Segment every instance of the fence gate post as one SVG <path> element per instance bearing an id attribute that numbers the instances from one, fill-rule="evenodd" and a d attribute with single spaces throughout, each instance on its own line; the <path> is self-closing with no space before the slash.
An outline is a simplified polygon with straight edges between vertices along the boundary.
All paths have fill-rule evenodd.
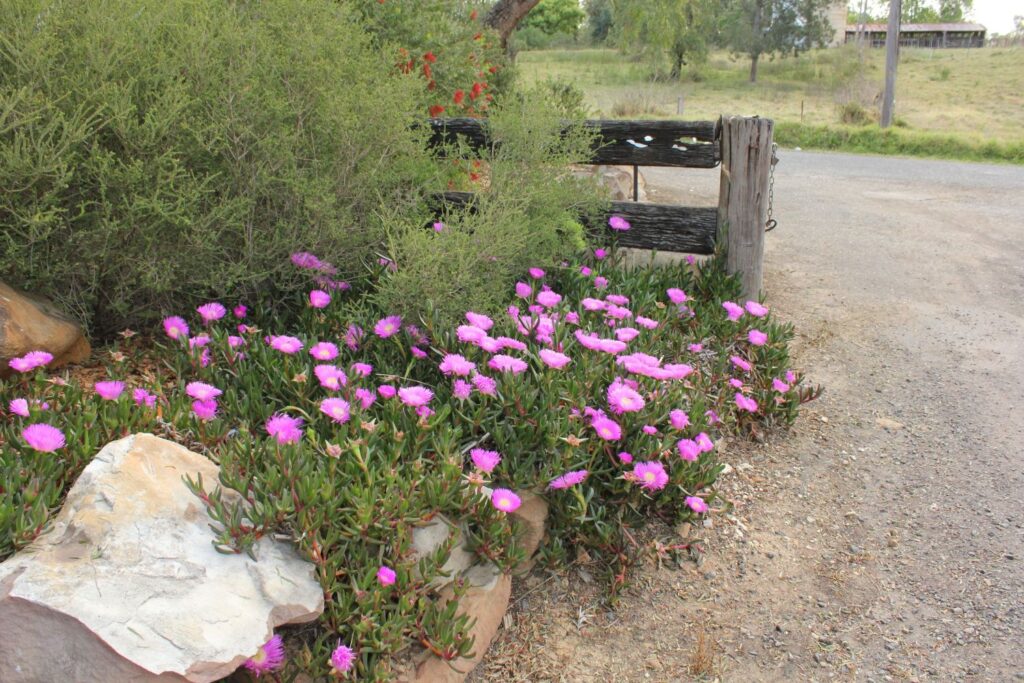
<path id="1" fill-rule="evenodd" d="M 718 218 L 718 239 L 723 239 L 722 230 L 726 230 L 727 268 L 729 273 L 740 273 L 744 298 L 757 299 L 762 288 L 763 274 L 763 255 L 768 184 L 772 156 L 773 122 L 770 118 L 723 116 L 721 120 L 721 173 Z"/>

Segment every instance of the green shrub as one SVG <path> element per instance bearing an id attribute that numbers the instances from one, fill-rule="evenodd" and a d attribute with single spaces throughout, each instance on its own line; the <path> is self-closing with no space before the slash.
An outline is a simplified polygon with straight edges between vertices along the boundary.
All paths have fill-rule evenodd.
<path id="1" fill-rule="evenodd" d="M 378 207 L 383 203 L 400 216 L 422 212 L 417 191 L 433 173 L 430 159 L 411 127 L 422 81 L 392 75 L 394 63 L 373 47 L 354 14 L 340 4 L 302 0 L 236 3 L 141 0 L 53 3 L 40 0 L 1 0 L 0 9 L 0 278 L 52 296 L 100 334 L 145 321 L 177 302 L 233 291 L 249 294 L 284 285 L 286 254 L 303 247 L 330 254 L 343 274 L 352 274 L 383 233 Z"/>
<path id="2" fill-rule="evenodd" d="M 848 102 L 839 107 L 839 118 L 841 123 L 852 125 L 867 125 L 876 122 L 875 115 L 858 102 Z"/>

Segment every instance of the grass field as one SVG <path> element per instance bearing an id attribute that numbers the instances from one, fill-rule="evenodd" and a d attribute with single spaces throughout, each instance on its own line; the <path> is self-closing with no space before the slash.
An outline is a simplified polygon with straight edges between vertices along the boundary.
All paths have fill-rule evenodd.
<path id="1" fill-rule="evenodd" d="M 717 118 L 721 113 L 756 114 L 780 121 L 779 136 L 782 143 L 812 147 L 1006 161 L 1024 163 L 1024 49 L 990 48 L 971 50 L 904 49 L 901 56 L 896 103 L 897 129 L 885 136 L 872 125 L 849 125 L 842 122 L 842 112 L 859 109 L 877 118 L 884 78 L 884 51 L 866 49 L 862 60 L 854 48 L 816 50 L 798 57 L 762 62 L 758 84 L 747 83 L 748 61 L 717 53 L 679 82 L 652 80 L 650 63 L 638 62 L 611 49 L 550 50 L 519 53 L 517 65 L 527 83 L 555 79 L 571 82 L 584 91 L 592 116 L 615 118 L 677 117 L 678 97 L 684 97 L 683 119 Z"/>

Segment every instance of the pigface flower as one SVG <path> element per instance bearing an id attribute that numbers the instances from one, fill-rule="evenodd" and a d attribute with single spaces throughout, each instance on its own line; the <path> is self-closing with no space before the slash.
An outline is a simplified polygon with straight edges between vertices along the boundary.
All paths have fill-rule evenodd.
<path id="1" fill-rule="evenodd" d="M 504 512 L 509 513 L 513 512 L 519 508 L 521 504 L 521 499 L 513 491 L 503 488 L 493 489 L 491 499 L 492 505 L 497 509 Z"/>
<path id="2" fill-rule="evenodd" d="M 331 295 L 325 291 L 317 289 L 309 292 L 308 298 L 309 304 L 312 308 L 321 309 L 325 308 L 331 303 Z"/>
<path id="3" fill-rule="evenodd" d="M 397 576 L 395 571 L 391 568 L 383 564 L 378 570 L 377 575 L 376 575 L 379 582 L 382 586 L 388 586 L 393 585 L 396 581 Z"/>
<path id="4" fill-rule="evenodd" d="M 401 328 L 402 320 L 400 316 L 388 316 L 378 321 L 374 327 L 374 333 L 381 338 L 387 338 L 392 336 L 398 332 Z"/>
<path id="5" fill-rule="evenodd" d="M 260 647 L 259 651 L 252 657 L 246 660 L 242 665 L 247 669 L 258 676 L 268 672 L 274 671 L 280 668 L 284 662 L 285 654 L 282 635 L 274 635 L 269 641 Z"/>
<path id="6" fill-rule="evenodd" d="M 550 482 L 548 488 L 558 490 L 567 489 L 582 482 L 588 477 L 588 470 L 578 470 L 567 472 L 557 477 Z"/>
<path id="7" fill-rule="evenodd" d="M 200 315 L 204 323 L 208 324 L 224 317 L 227 311 L 223 305 L 217 302 L 211 302 L 202 305 L 197 308 L 197 311 Z"/>
<path id="8" fill-rule="evenodd" d="M 631 227 L 630 223 L 625 219 L 616 215 L 614 215 L 609 218 L 608 224 L 611 229 L 617 231 L 628 231 Z"/>
<path id="9" fill-rule="evenodd" d="M 571 358 L 565 354 L 549 349 L 541 349 L 538 354 L 542 362 L 549 367 L 555 369 L 561 369 L 571 363 Z"/>
<path id="10" fill-rule="evenodd" d="M 187 395 L 194 399 L 202 401 L 212 400 L 221 396 L 223 392 L 219 389 L 207 383 L 195 381 L 191 382 L 186 385 L 186 391 Z"/>
<path id="11" fill-rule="evenodd" d="M 706 502 L 702 498 L 694 496 L 689 496 L 685 498 L 684 502 L 694 512 L 699 514 L 707 512 L 709 508 Z"/>
<path id="12" fill-rule="evenodd" d="M 747 301 L 745 304 L 745 309 L 750 315 L 761 318 L 768 314 L 768 308 L 755 301 Z"/>
<path id="13" fill-rule="evenodd" d="M 171 316 L 163 319 L 163 325 L 166 335 L 172 339 L 188 338 L 189 334 L 189 326 L 183 318 L 176 316 Z"/>
<path id="14" fill-rule="evenodd" d="M 731 301 L 726 301 L 722 303 L 722 307 L 726 310 L 728 320 L 736 322 L 743 314 L 745 309 Z"/>
<path id="15" fill-rule="evenodd" d="M 402 403 L 411 407 L 418 407 L 426 405 L 433 399 L 433 393 L 430 389 L 420 386 L 413 386 L 411 387 L 403 387 L 398 390 L 398 396 Z"/>
<path id="16" fill-rule="evenodd" d="M 304 421 L 300 418 L 293 417 L 283 414 L 275 414 L 266 421 L 266 429 L 269 435 L 275 438 L 279 444 L 294 444 L 299 442 L 302 438 L 302 428 Z"/>
<path id="17" fill-rule="evenodd" d="M 320 406 L 320 411 L 339 424 L 345 424 L 350 418 L 350 406 L 348 402 L 340 398 L 326 398 L 321 401 Z"/>
<path id="18" fill-rule="evenodd" d="M 453 375 L 463 377 L 470 375 L 477 365 L 469 361 L 459 354 L 446 354 L 439 365 L 441 372 L 446 375 Z"/>
<path id="19" fill-rule="evenodd" d="M 470 455 L 475 467 L 484 472 L 489 473 L 501 462 L 501 455 L 496 451 L 487 450 L 478 448 L 475 448 L 470 451 Z"/>
<path id="20" fill-rule="evenodd" d="M 353 650 L 339 641 L 338 645 L 333 651 L 330 658 L 330 662 L 332 674 L 339 675 L 348 672 L 352 667 L 355 661 L 355 654 Z"/>
<path id="21" fill-rule="evenodd" d="M 27 426 L 22 431 L 22 437 L 27 444 L 33 449 L 40 452 L 53 452 L 65 446 L 65 437 L 62 431 L 57 428 L 47 424 L 40 423 Z"/>
<path id="22" fill-rule="evenodd" d="M 310 355 L 317 360 L 324 361 L 329 361 L 338 357 L 339 353 L 338 347 L 331 342 L 321 341 L 316 344 L 309 349 Z"/>
<path id="23" fill-rule="evenodd" d="M 649 490 L 659 490 L 665 487 L 668 481 L 669 477 L 662 464 L 657 461 L 649 461 L 647 462 L 640 462 L 635 464 L 632 473 L 634 478 L 640 485 Z"/>
<path id="24" fill-rule="evenodd" d="M 105 400 L 115 400 L 121 395 L 124 390 L 125 386 L 124 382 L 111 380 L 107 381 L 95 382 L 94 387 L 95 391 L 99 396 Z"/>

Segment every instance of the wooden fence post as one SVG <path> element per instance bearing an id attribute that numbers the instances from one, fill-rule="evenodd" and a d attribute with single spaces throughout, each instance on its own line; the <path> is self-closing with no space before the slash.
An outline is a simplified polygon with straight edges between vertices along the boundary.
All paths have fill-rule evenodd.
<path id="1" fill-rule="evenodd" d="M 763 254 L 768 187 L 772 156 L 773 123 L 771 119 L 729 116 L 721 118 L 721 174 L 718 219 L 719 240 L 724 227 L 726 232 L 727 266 L 728 273 L 740 273 L 744 298 L 756 300 L 762 288 L 763 276 Z"/>

